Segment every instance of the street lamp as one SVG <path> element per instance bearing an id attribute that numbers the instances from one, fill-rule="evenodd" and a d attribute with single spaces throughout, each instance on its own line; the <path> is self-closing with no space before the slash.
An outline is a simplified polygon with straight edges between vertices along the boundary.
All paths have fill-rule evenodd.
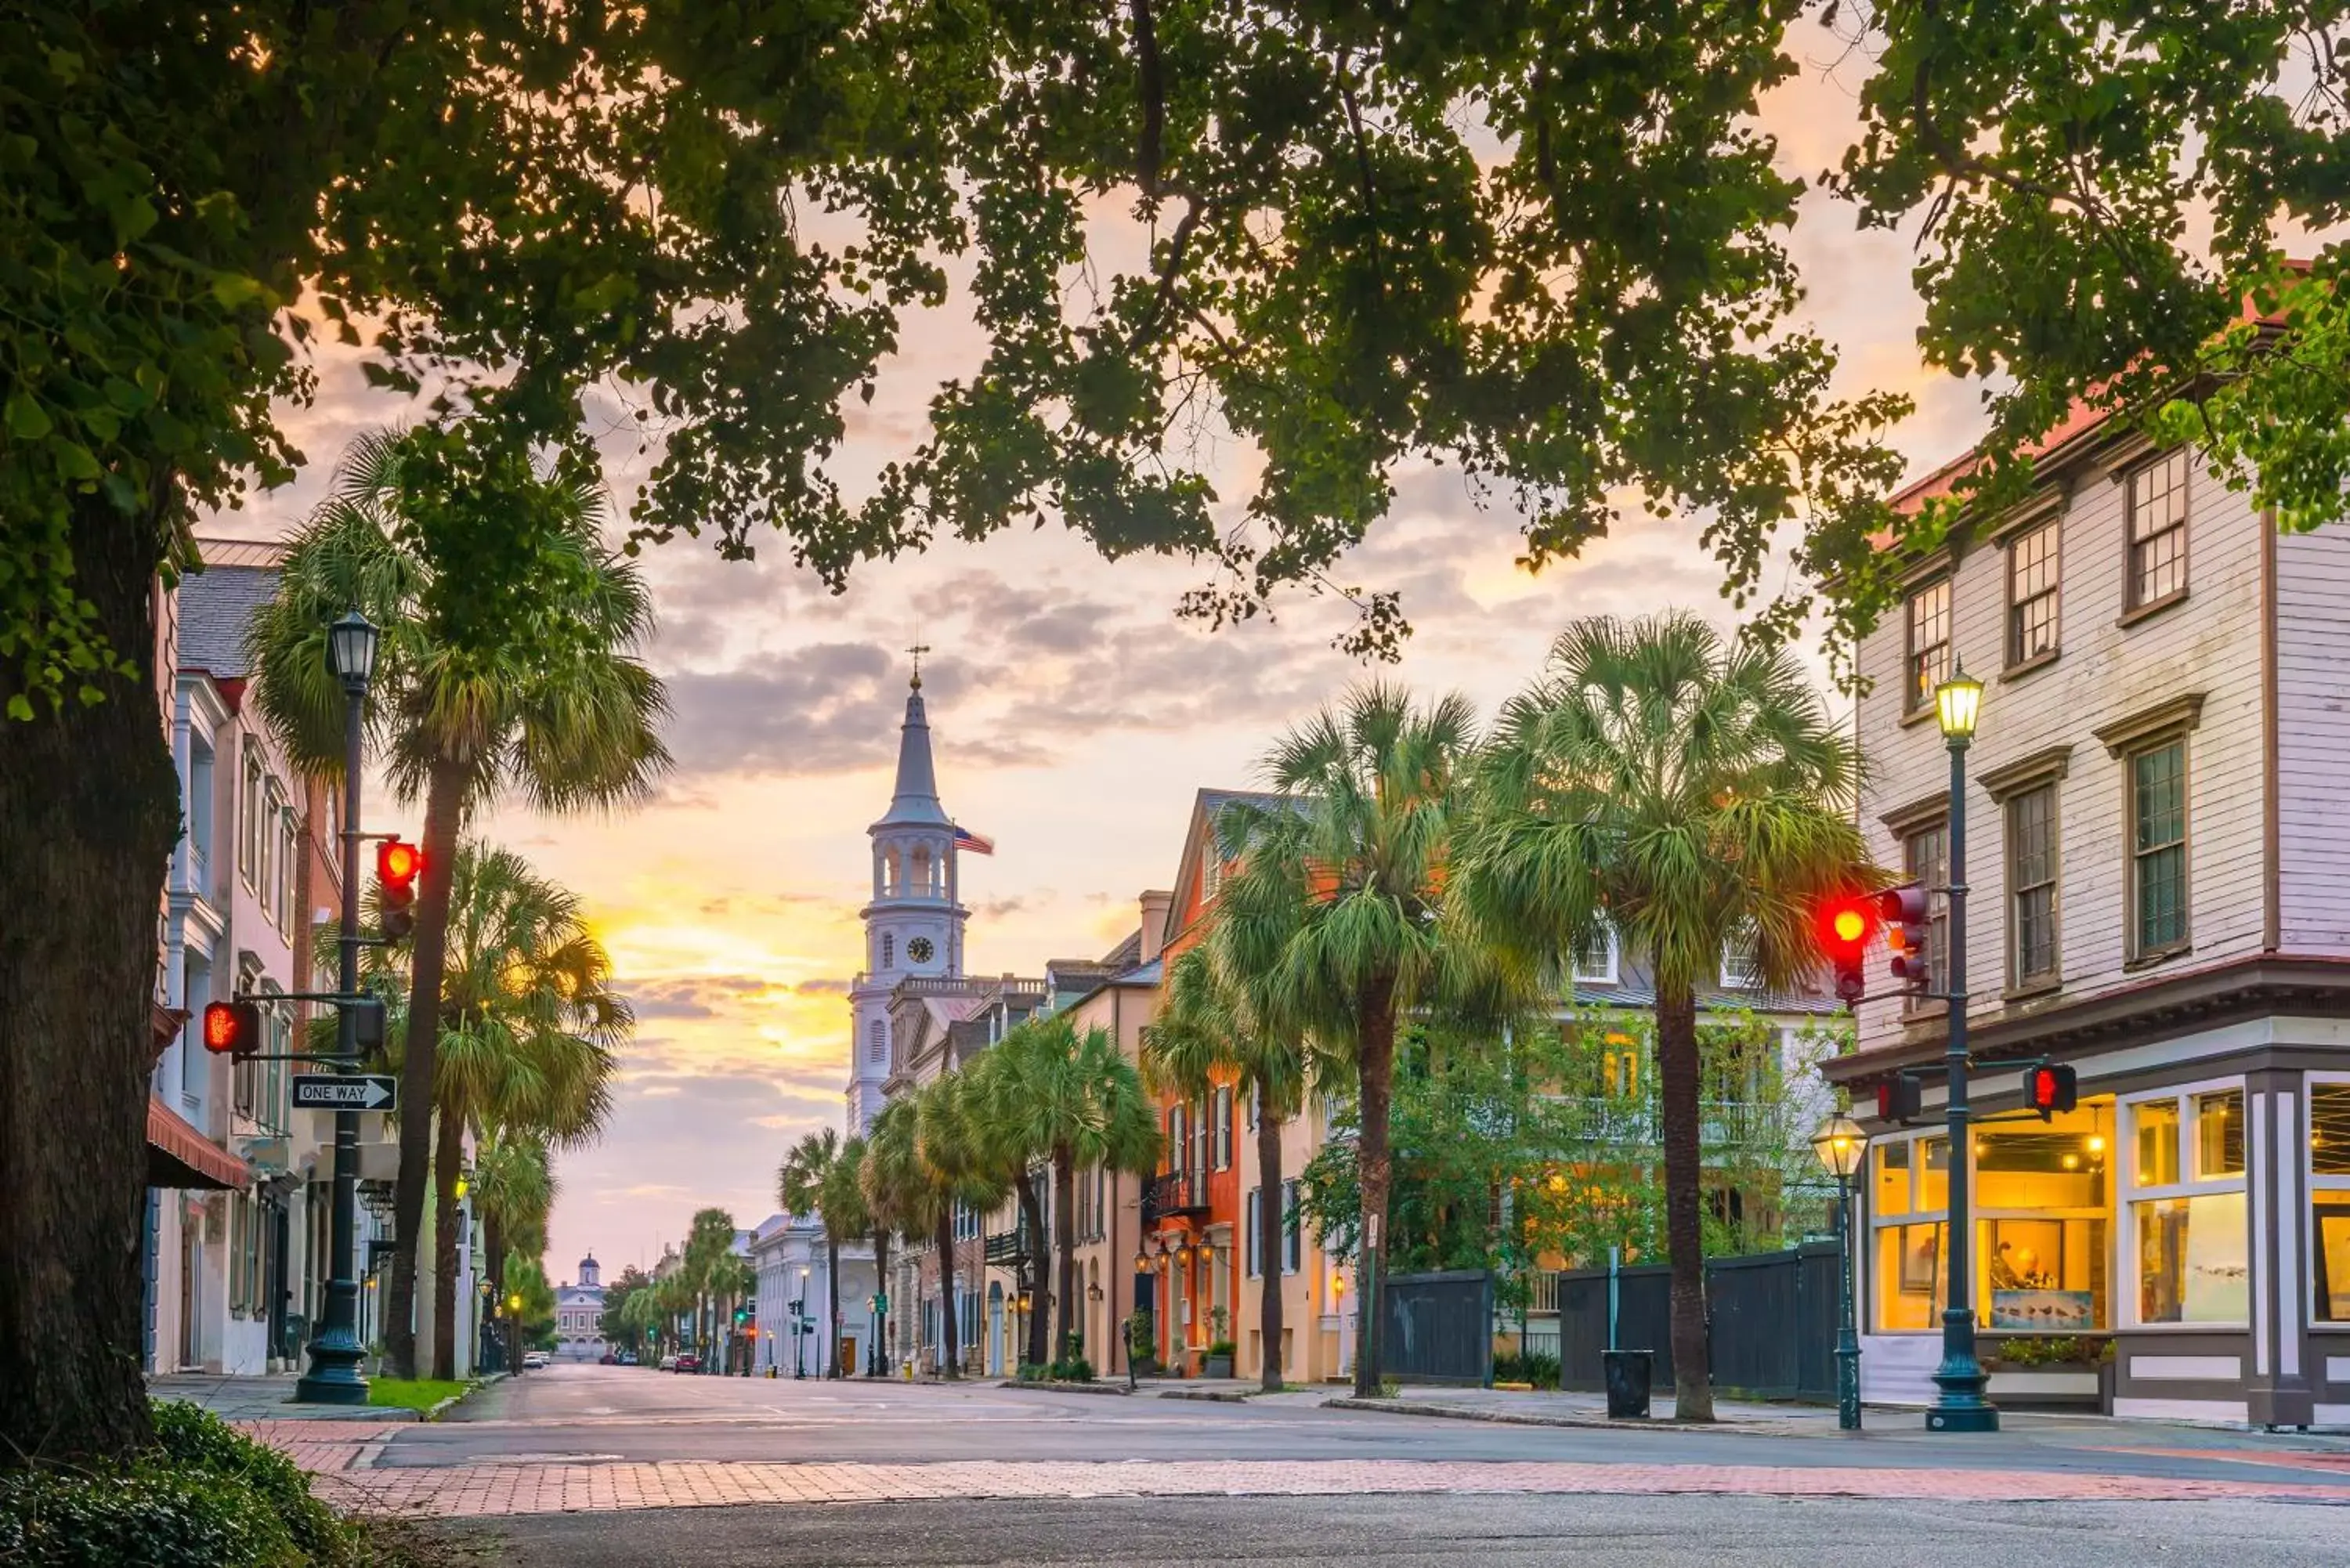
<path id="1" fill-rule="evenodd" d="M 1835 1221 L 1839 1272 L 1838 1334 L 1835 1353 L 1839 1428 L 1858 1431 L 1862 1426 L 1858 1370 L 1860 1352 L 1856 1334 L 1850 1221 L 1851 1185 L 1865 1155 L 1867 1135 L 1849 1116 L 1838 1111 L 1823 1122 L 1811 1139 L 1814 1152 L 1838 1183 Z"/>
<path id="2" fill-rule="evenodd" d="M 294 1391 L 296 1401 L 358 1406 L 369 1403 L 369 1386 L 359 1369 L 363 1353 L 358 1331 L 359 1289 L 356 1256 L 359 1110 L 354 1106 L 335 1111 L 333 1175 L 328 1272 L 322 1329 L 310 1341 L 308 1367 Z M 341 815 L 341 904 L 338 939 L 338 995 L 351 998 L 359 992 L 359 850 L 365 709 L 379 643 L 379 630 L 355 608 L 333 623 L 328 633 L 328 662 L 346 696 L 343 811 Z M 358 1008 L 338 1004 L 337 1055 L 341 1071 L 356 1072 L 359 1066 Z"/>
<path id="3" fill-rule="evenodd" d="M 519 1292 L 510 1293 L 506 1299 L 507 1314 L 506 1355 L 508 1373 L 516 1373 L 522 1370 L 521 1357 L 519 1348 L 519 1317 L 523 1304 L 523 1297 Z"/>
<path id="4" fill-rule="evenodd" d="M 1929 1430 L 1990 1433 L 1999 1428 L 1998 1410 L 1983 1396 L 1987 1379 L 1977 1355 L 1975 1314 L 1971 1300 L 1971 1171 L 1973 1153 L 1968 1091 L 1966 952 L 1965 755 L 1976 732 L 1984 687 L 1964 673 L 1961 664 L 1934 691 L 1936 715 L 1950 754 L 1947 978 L 1942 999 L 1947 1006 L 1946 1097 L 1950 1185 L 1947 1259 L 1948 1296 L 1943 1314 L 1943 1355 L 1933 1379 L 1939 1391 L 1926 1417 Z"/>
<path id="5" fill-rule="evenodd" d="M 807 1294 L 810 1269 L 804 1265 L 799 1268 L 800 1300 L 795 1305 L 794 1329 L 795 1339 L 795 1379 L 804 1379 L 806 1376 L 804 1342 L 806 1332 L 806 1313 Z"/>

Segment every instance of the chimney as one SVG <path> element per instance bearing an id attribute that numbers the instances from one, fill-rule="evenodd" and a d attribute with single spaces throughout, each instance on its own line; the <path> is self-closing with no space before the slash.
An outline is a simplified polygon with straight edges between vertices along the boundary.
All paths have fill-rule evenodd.
<path id="1" fill-rule="evenodd" d="M 1139 895 L 1141 929 L 1140 962 L 1147 964 L 1159 957 L 1163 950 L 1167 925 L 1173 899 L 1173 892 L 1165 890 L 1146 890 Z"/>

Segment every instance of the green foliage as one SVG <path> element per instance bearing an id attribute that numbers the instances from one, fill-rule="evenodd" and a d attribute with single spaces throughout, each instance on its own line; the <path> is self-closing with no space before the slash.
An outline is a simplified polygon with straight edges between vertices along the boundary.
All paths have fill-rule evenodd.
<path id="1" fill-rule="evenodd" d="M 2020 1368 L 2057 1366 L 2094 1366 L 2112 1359 L 2115 1343 L 2109 1339 L 2061 1335 L 2020 1335 L 2002 1340 L 1995 1357 L 2002 1364 Z"/>
<path id="2" fill-rule="evenodd" d="M 1873 0 L 1856 8 L 1877 63 L 1859 94 L 1864 132 L 1830 182 L 1857 203 L 1865 224 L 1914 229 L 1927 314 L 1919 342 L 1929 363 L 1984 380 L 1992 429 L 1977 471 L 1960 480 L 1959 499 L 1993 509 L 2030 493 L 2040 441 L 2076 405 L 2111 413 L 2162 441 L 2196 441 L 2288 527 L 2307 528 L 2350 514 L 2350 385 L 2338 371 L 2350 345 L 2350 299 L 2340 286 L 2350 252 L 2339 236 L 2295 244 L 2309 266 L 2286 265 L 2278 235 L 2336 234 L 2346 212 L 2340 167 L 2350 144 L 2343 42 L 2350 8 L 2337 0 L 2164 6 L 2123 0 L 2005 0 L 1967 8 L 1963 24 L 1924 0 Z M 1958 522 L 1955 504 L 1921 516 L 1904 531 L 1913 546 L 1929 548 Z M 1866 576 L 1873 603 L 1907 560 L 1888 552 Z"/>
<path id="3" fill-rule="evenodd" d="M 1211 1341 L 1207 1347 L 1206 1355 L 1211 1358 L 1229 1359 L 1236 1355 L 1236 1344 L 1229 1338 L 1220 1338 Z"/>
<path id="4" fill-rule="evenodd" d="M 213 1474 L 249 1488 L 283 1523 L 294 1543 L 316 1568 L 328 1568 L 354 1560 L 350 1529 L 310 1492 L 307 1475 L 282 1452 L 242 1435 L 216 1417 L 183 1401 L 159 1401 L 152 1410 L 156 1445 L 167 1463 Z"/>
<path id="5" fill-rule="evenodd" d="M 1095 1371 L 1089 1361 L 1081 1355 L 1072 1355 L 1055 1361 L 1045 1369 L 1045 1375 L 1051 1381 L 1087 1383 L 1095 1381 Z"/>
<path id="6" fill-rule="evenodd" d="M 469 1385 L 462 1381 L 426 1379 L 400 1379 L 378 1377 L 369 1379 L 369 1402 L 371 1406 L 398 1407 L 427 1412 L 442 1400 L 462 1394 Z"/>
<path id="7" fill-rule="evenodd" d="M 117 1473 L 16 1472 L 0 1475 L 0 1560 L 31 1568 L 111 1568 L 132 1562 L 159 1568 L 301 1568 L 309 1562 L 266 1497 L 232 1477 L 203 1469 L 145 1466 Z"/>
<path id="8" fill-rule="evenodd" d="M 1541 1391 L 1555 1391 L 1560 1386 L 1562 1369 L 1558 1356 L 1542 1351 L 1497 1356 L 1493 1362 L 1492 1377 L 1495 1383 L 1523 1383 Z"/>
<path id="9" fill-rule="evenodd" d="M 1155 1354 L 1152 1315 L 1138 1308 L 1124 1319 L 1123 1329 L 1129 1359 L 1138 1364 L 1153 1357 Z"/>

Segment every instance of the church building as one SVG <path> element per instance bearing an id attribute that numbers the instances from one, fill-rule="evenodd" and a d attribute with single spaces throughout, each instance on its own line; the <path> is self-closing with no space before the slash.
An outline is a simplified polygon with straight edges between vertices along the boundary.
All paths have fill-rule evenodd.
<path id="1" fill-rule="evenodd" d="M 579 1262 L 577 1282 L 564 1282 L 556 1293 L 556 1359 L 568 1362 L 598 1362 L 608 1349 L 600 1326 L 605 1305 L 605 1290 L 600 1282 L 600 1268 L 592 1252 Z"/>

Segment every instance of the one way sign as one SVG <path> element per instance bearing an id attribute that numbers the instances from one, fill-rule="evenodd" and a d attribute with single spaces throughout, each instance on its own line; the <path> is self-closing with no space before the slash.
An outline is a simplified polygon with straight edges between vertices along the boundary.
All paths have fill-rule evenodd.
<path id="1" fill-rule="evenodd" d="M 292 1104 L 295 1108 L 330 1109 L 390 1110 L 396 1105 L 396 1080 L 389 1075 L 296 1075 L 292 1079 Z"/>

